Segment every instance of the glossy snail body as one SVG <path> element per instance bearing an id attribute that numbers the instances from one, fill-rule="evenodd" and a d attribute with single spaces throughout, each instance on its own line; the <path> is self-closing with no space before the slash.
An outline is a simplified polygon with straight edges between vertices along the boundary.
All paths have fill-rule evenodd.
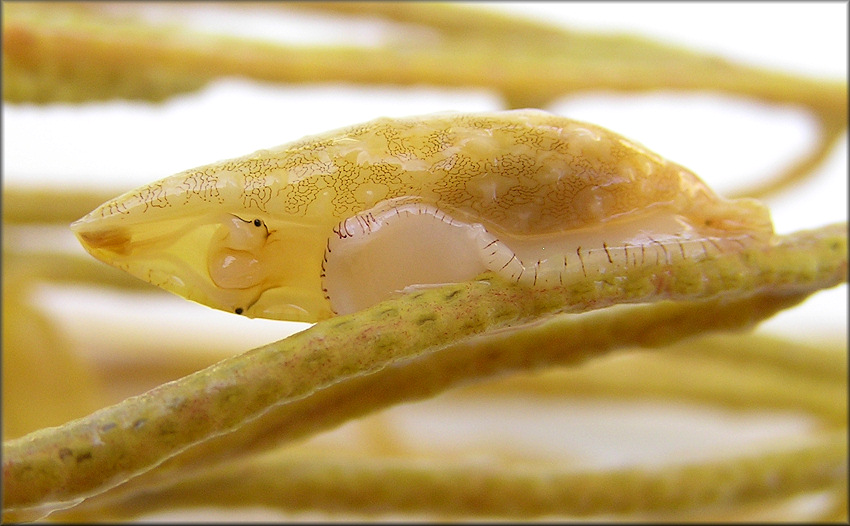
<path id="1" fill-rule="evenodd" d="M 445 113 L 404 119 L 380 119 L 179 173 L 108 201 L 71 226 L 85 247 L 93 256 L 170 291 L 209 306 L 253 317 L 311 321 L 353 312 L 411 288 L 469 280 L 488 271 L 530 287 L 555 286 L 571 275 L 595 276 L 623 265 L 670 264 L 673 258 L 703 257 L 773 235 L 768 211 L 756 201 L 721 199 L 691 172 L 606 129 L 536 110 L 472 114 Z"/>

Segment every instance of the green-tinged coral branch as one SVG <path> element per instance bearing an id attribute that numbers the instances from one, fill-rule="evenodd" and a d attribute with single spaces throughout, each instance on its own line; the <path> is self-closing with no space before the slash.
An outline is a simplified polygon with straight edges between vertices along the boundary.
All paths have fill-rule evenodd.
<path id="1" fill-rule="evenodd" d="M 79 100 L 92 100 L 103 97 L 147 98 L 165 92 L 167 85 L 154 89 L 146 83 L 131 90 L 130 82 L 169 82 L 175 78 L 204 79 L 233 75 L 275 82 L 347 81 L 404 85 L 426 83 L 444 86 L 492 88 L 516 98 L 550 100 L 576 91 L 595 90 L 639 91 L 654 89 L 714 89 L 781 103 L 803 104 L 818 113 L 841 114 L 846 105 L 846 83 L 805 77 L 735 64 L 720 58 L 624 35 L 608 36 L 562 31 L 574 45 L 557 53 L 534 53 L 537 47 L 492 52 L 490 39 L 477 46 L 444 44 L 423 47 L 420 42 L 376 48 L 291 46 L 270 42 L 199 33 L 177 27 L 157 25 L 95 9 L 73 11 L 73 17 L 60 5 L 51 5 L 43 9 L 6 5 L 4 31 L 5 100 L 34 102 L 54 100 L 73 85 L 86 79 L 86 86 L 80 85 Z M 34 74 L 40 79 L 38 86 L 18 87 L 18 81 Z"/>
<path id="2" fill-rule="evenodd" d="M 265 3 L 245 2 L 238 5 L 244 5 L 268 7 L 277 6 L 287 9 L 297 8 L 364 17 L 377 17 L 404 23 L 422 26 L 439 32 L 442 36 L 466 39 L 480 39 L 506 46 L 520 42 L 527 45 L 531 42 L 538 45 L 551 45 L 555 44 L 559 47 L 572 42 L 574 32 L 566 31 L 561 27 L 510 13 L 504 13 L 472 6 L 441 2 L 417 2 L 413 3 L 381 2 L 327 2 Z"/>
<path id="3" fill-rule="evenodd" d="M 653 43 L 636 37 L 592 35 L 562 31 L 573 45 L 556 53 L 534 53 L 535 47 L 492 53 L 489 41 L 484 45 L 395 46 L 380 48 L 291 46 L 231 37 L 208 35 L 119 18 L 97 11 L 82 11 L 74 19 L 47 11 L 20 18 L 16 10 L 10 12 L 4 30 L 4 95 L 8 101 L 34 101 L 67 100 L 71 87 L 80 82 L 79 100 L 113 97 L 148 98 L 167 92 L 167 86 L 151 86 L 158 82 L 183 86 L 192 82 L 173 81 L 182 77 L 193 81 L 233 75 L 275 82 L 350 81 L 407 85 L 421 83 L 459 87 L 482 87 L 507 93 L 514 107 L 537 106 L 572 92 L 592 90 L 640 91 L 655 89 L 712 89 L 782 103 L 806 105 L 823 118 L 846 113 L 846 83 L 807 78 L 734 64 L 715 57 Z M 39 82 L 23 86 L 26 78 Z"/>
<path id="4" fill-rule="evenodd" d="M 621 303 L 635 303 L 667 299 L 683 301 L 710 300 L 732 301 L 760 294 L 796 297 L 846 281 L 847 264 L 846 223 L 775 238 L 771 243 L 700 260 L 675 260 L 670 264 L 623 268 L 620 273 L 583 276 L 561 287 L 530 293 L 527 288 L 489 276 L 475 281 L 411 293 L 357 313 L 328 320 L 284 340 L 248 352 L 57 428 L 44 429 L 4 444 L 4 506 L 10 511 L 49 506 L 66 507 L 80 498 L 92 496 L 144 472 L 193 445 L 237 429 L 276 406 L 292 402 L 349 377 L 367 374 L 490 331 L 518 326 L 555 312 L 582 312 Z"/>
<path id="5" fill-rule="evenodd" d="M 653 377 L 659 379 L 659 387 L 668 389 L 657 394 L 678 396 L 691 389 L 700 390 L 707 387 L 712 391 L 704 395 L 706 400 L 717 400 L 720 393 L 729 390 L 734 392 L 728 398 L 739 397 L 737 390 L 730 387 L 754 373 L 761 377 L 770 376 L 776 383 L 753 404 L 761 406 L 772 401 L 780 403 L 777 407 L 791 408 L 798 406 L 810 412 L 819 413 L 818 408 L 821 403 L 834 407 L 838 416 L 846 417 L 841 410 L 846 407 L 846 400 L 827 396 L 817 405 L 808 405 L 806 396 L 797 399 L 798 390 L 784 388 L 783 379 L 791 377 L 805 385 L 847 389 L 847 366 L 846 341 L 837 340 L 826 348 L 757 333 L 709 335 L 669 345 L 659 354 L 637 353 L 624 363 L 622 357 L 614 362 L 598 361 L 580 370 L 552 370 L 529 376 L 514 376 L 501 382 L 478 385 L 457 392 L 474 396 L 492 395 L 503 391 L 540 396 L 582 393 L 585 386 L 592 389 L 589 394 L 605 389 L 599 385 L 616 384 L 618 391 L 628 392 L 629 397 L 639 391 L 647 394 L 647 383 L 638 375 L 631 374 L 631 367 L 653 367 Z M 665 379 L 673 378 L 678 370 L 688 369 L 686 361 L 698 376 L 712 376 L 699 368 L 722 368 L 724 377 L 735 376 L 718 382 L 675 382 L 664 385 Z M 777 397 L 775 393 L 785 389 L 786 393 Z M 745 398 L 740 403 L 749 403 Z"/>
<path id="6" fill-rule="evenodd" d="M 757 454 L 738 453 L 732 457 L 686 464 L 612 469 L 570 469 L 555 464 L 489 463 L 414 457 L 381 457 L 299 448 L 261 455 L 242 461 L 214 466 L 203 472 L 86 513 L 73 510 L 62 518 L 82 520 L 93 518 L 125 519 L 159 510 L 206 506 L 211 502 L 226 506 L 262 506 L 286 512 L 321 509 L 327 513 L 422 513 L 445 518 L 487 517 L 522 518 L 553 516 L 628 516 L 660 519 L 675 513 L 728 510 L 764 501 L 775 502 L 796 494 L 835 488 L 846 476 L 845 457 L 848 437 L 842 432 L 832 432 Z"/>
<path id="7" fill-rule="evenodd" d="M 596 360 L 580 368 L 554 369 L 532 375 L 516 375 L 498 382 L 482 383 L 457 391 L 455 395 L 475 397 L 524 394 L 539 397 L 582 396 L 602 396 L 631 399 L 636 398 L 683 399 L 744 410 L 756 408 L 803 412 L 814 415 L 830 426 L 845 426 L 847 421 L 847 375 L 838 378 L 846 368 L 846 354 L 834 353 L 831 359 L 822 359 L 818 363 L 832 365 L 832 371 L 823 375 L 813 375 L 806 362 L 810 356 L 825 353 L 786 340 L 764 339 L 752 334 L 738 335 L 720 334 L 675 343 L 658 352 L 631 353 L 627 356 L 618 355 L 615 360 Z M 759 347 L 769 342 L 779 347 L 760 352 Z M 779 363 L 775 359 L 777 349 L 784 355 Z M 687 310 L 680 313 L 687 317 Z"/>
<path id="8" fill-rule="evenodd" d="M 395 404 L 428 398 L 456 386 L 485 379 L 499 379 L 466 387 L 449 396 L 509 396 L 524 393 L 545 396 L 579 396 L 668 397 L 749 409 L 755 406 L 811 413 L 830 423 L 846 420 L 845 389 L 817 379 L 797 378 L 790 372 L 757 373 L 757 382 L 749 382 L 753 367 L 730 367 L 719 370 L 726 377 L 713 376 L 719 369 L 699 363 L 676 361 L 677 365 L 691 368 L 683 376 L 681 368 L 665 366 L 665 359 L 687 352 L 693 341 L 665 348 L 660 360 L 647 353 L 610 360 L 594 361 L 577 369 L 573 366 L 620 348 L 662 346 L 670 341 L 713 331 L 741 330 L 801 300 L 802 296 L 772 296 L 768 294 L 736 301 L 718 300 L 679 303 L 663 302 L 646 305 L 624 305 L 577 315 L 566 315 L 515 331 L 502 331 L 460 343 L 381 370 L 373 374 L 348 378 L 295 402 L 276 407 L 233 433 L 211 439 L 170 459 L 156 469 L 78 505 L 73 513 L 86 514 L 131 497 L 135 493 L 170 484 L 218 462 L 229 462 L 290 443 L 343 422 Z M 565 365 L 570 369 L 542 372 L 538 374 L 502 376 L 515 371 L 534 371 Z"/>

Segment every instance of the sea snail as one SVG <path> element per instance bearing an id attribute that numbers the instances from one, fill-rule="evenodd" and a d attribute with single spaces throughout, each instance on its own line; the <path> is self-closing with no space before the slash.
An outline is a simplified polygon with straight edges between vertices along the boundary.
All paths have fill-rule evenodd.
<path id="1" fill-rule="evenodd" d="M 70 226 L 91 255 L 153 284 L 197 302 L 246 316 L 311 322 L 356 311 L 413 288 L 472 280 L 487 270 L 530 288 L 556 286 L 566 277 L 613 272 L 618 265 L 669 264 L 675 258 L 700 257 L 771 237 L 773 230 L 767 209 L 752 199 L 721 199 L 691 172 L 604 128 L 536 110 L 520 110 L 490 113 L 449 113 L 399 119 L 383 118 L 186 171 L 138 188 L 107 202 Z"/>

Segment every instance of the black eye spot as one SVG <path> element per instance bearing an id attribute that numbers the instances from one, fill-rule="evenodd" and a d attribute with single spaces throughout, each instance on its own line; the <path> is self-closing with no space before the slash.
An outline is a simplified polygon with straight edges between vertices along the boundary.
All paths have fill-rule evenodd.
<path id="1" fill-rule="evenodd" d="M 254 226 L 258 227 L 262 226 L 262 221 L 259 219 L 254 219 L 253 222 Z"/>
<path id="2" fill-rule="evenodd" d="M 243 313 L 243 309 L 240 307 L 235 309 L 235 313 L 241 315 Z"/>

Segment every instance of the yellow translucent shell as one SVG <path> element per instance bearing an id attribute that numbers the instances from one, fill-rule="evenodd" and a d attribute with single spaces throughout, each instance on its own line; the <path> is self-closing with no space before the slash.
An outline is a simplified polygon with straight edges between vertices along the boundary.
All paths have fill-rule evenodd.
<path id="1" fill-rule="evenodd" d="M 755 200 L 722 200 L 691 172 L 606 129 L 536 110 L 472 114 L 439 114 L 402 119 L 380 119 L 189 170 L 136 189 L 104 204 L 71 226 L 90 254 L 153 284 L 205 305 L 250 316 L 311 322 L 362 308 L 409 288 L 473 279 L 487 270 L 530 286 L 553 286 L 568 272 L 603 273 L 617 265 L 662 264 L 675 257 L 707 257 L 773 234 L 768 211 Z"/>

